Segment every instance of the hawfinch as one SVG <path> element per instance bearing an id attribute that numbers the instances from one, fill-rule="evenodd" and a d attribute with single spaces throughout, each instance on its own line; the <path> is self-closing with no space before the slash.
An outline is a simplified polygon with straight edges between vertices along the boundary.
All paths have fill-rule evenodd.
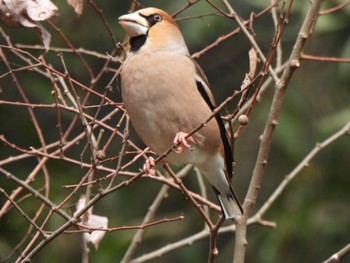
<path id="1" fill-rule="evenodd" d="M 166 157 L 166 161 L 175 165 L 185 163 L 194 165 L 206 176 L 213 187 L 220 203 L 225 218 L 234 218 L 238 215 L 242 215 L 243 211 L 231 185 L 233 159 L 231 150 L 224 125 L 218 114 L 213 118 L 202 128 L 186 139 L 186 135 L 210 117 L 215 107 L 215 103 L 206 78 L 202 70 L 190 56 L 182 35 L 175 21 L 164 11 L 154 8 L 145 8 L 130 14 L 119 17 L 119 22 L 130 38 L 129 42 L 130 46 L 126 59 L 122 66 L 121 74 L 122 96 L 124 104 L 133 126 L 143 142 L 158 154 L 161 154 L 175 144 L 179 147 Z"/>

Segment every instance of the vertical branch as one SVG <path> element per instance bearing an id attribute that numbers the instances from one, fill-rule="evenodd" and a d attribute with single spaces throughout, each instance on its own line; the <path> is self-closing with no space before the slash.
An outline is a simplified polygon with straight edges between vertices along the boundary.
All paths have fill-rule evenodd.
<path id="1" fill-rule="evenodd" d="M 69 72 L 63 57 L 63 54 L 60 54 L 60 58 L 63 66 L 65 74 L 68 78 L 74 101 L 72 101 L 74 105 L 77 109 L 79 113 L 79 116 L 85 129 L 86 136 L 88 144 L 90 147 L 92 167 L 91 171 L 87 175 L 87 180 L 88 184 L 85 193 L 85 199 L 87 204 L 90 200 L 90 197 L 92 193 L 92 189 L 93 185 L 89 183 L 93 180 L 96 170 L 96 166 L 98 165 L 97 152 L 98 146 L 98 142 L 95 137 L 93 133 L 93 129 L 88 122 L 84 115 L 83 110 L 80 99 L 75 90 L 73 83 L 70 81 Z M 89 263 L 89 250 L 87 242 L 83 235 L 81 235 L 82 239 L 83 246 L 82 251 L 82 263 Z M 88 219 L 88 213 L 85 213 L 81 221 L 85 224 Z"/>
<path id="2" fill-rule="evenodd" d="M 310 3 L 310 7 L 300 30 L 289 59 L 288 64 L 282 75 L 280 82 L 277 84 L 265 128 L 261 138 L 260 146 L 255 167 L 253 171 L 253 175 L 249 189 L 244 202 L 244 210 L 249 214 L 254 206 L 259 189 L 263 174 L 267 161 L 274 131 L 278 123 L 278 117 L 283 104 L 283 102 L 288 85 L 296 69 L 300 67 L 300 57 L 303 49 L 314 28 L 315 23 L 318 17 L 318 10 L 319 12 L 322 0 L 316 0 L 311 2 Z"/>
<path id="3" fill-rule="evenodd" d="M 200 191 L 200 194 L 203 198 L 208 199 L 206 189 L 206 187 L 203 176 L 199 170 L 199 169 L 196 168 L 194 169 L 196 174 Z M 203 210 L 209 215 L 209 209 L 206 205 Z"/>
<path id="4" fill-rule="evenodd" d="M 261 140 L 258 154 L 251 181 L 243 205 L 245 214 L 237 223 L 237 231 L 234 257 L 233 262 L 236 263 L 243 263 L 245 257 L 247 220 L 256 202 L 268 157 L 272 142 L 272 138 L 276 127 L 278 123 L 278 117 L 281 110 L 288 85 L 295 71 L 300 65 L 300 57 L 306 42 L 313 31 L 316 22 L 319 15 L 319 11 L 321 6 L 321 0 L 315 0 L 310 3 L 309 9 L 299 33 L 288 61 L 286 68 L 283 73 L 281 79 L 277 84 L 265 128 Z"/>
<path id="5" fill-rule="evenodd" d="M 208 263 L 214 263 L 216 257 L 219 253 L 217 246 L 217 242 L 218 232 L 225 219 L 223 215 L 221 215 L 219 219 L 215 225 L 211 228 L 209 229 L 210 231 L 209 251 Z"/>
<path id="6" fill-rule="evenodd" d="M 277 35 L 279 31 L 280 24 L 279 19 L 277 13 L 277 7 L 275 7 L 271 9 L 271 14 L 275 29 L 275 35 Z M 282 64 L 282 45 L 280 41 L 278 41 L 276 51 L 276 67 L 280 67 Z M 270 0 L 271 4 L 275 1 L 274 0 Z"/>
<path id="7" fill-rule="evenodd" d="M 122 165 L 122 161 L 128 144 L 129 132 L 129 119 L 127 115 L 126 120 L 126 122 L 124 132 L 122 143 L 122 146 L 119 155 L 116 171 L 110 180 L 110 182 L 107 188 L 107 189 L 111 188 L 115 179 L 121 169 Z"/>

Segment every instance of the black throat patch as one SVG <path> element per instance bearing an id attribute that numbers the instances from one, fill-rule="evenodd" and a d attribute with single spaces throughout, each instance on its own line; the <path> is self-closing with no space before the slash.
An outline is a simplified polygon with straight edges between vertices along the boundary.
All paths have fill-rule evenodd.
<path id="1" fill-rule="evenodd" d="M 130 51 L 132 52 L 136 52 L 143 46 L 146 41 L 147 36 L 145 35 L 142 35 L 138 36 L 130 38 L 130 47 L 131 45 Z"/>

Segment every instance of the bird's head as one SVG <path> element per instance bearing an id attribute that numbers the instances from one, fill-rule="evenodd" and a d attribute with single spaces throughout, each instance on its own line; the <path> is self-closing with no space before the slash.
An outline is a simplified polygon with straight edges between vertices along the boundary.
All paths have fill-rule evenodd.
<path id="1" fill-rule="evenodd" d="M 181 33 L 176 23 L 172 17 L 164 11 L 156 8 L 145 8 L 130 14 L 123 15 L 118 18 L 119 23 L 124 29 L 130 38 L 131 50 L 135 52 L 140 51 L 151 51 L 164 50 L 178 52 L 188 55 L 188 50 Z"/>

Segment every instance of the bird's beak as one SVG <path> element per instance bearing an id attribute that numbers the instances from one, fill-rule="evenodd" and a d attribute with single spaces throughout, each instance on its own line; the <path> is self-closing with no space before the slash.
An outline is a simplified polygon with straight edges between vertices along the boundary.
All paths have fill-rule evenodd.
<path id="1" fill-rule="evenodd" d="M 147 20 L 136 12 L 133 13 L 124 15 L 119 17 L 118 20 L 119 24 L 123 27 L 127 34 L 131 37 L 133 37 L 141 35 L 146 35 L 149 28 Z"/>

